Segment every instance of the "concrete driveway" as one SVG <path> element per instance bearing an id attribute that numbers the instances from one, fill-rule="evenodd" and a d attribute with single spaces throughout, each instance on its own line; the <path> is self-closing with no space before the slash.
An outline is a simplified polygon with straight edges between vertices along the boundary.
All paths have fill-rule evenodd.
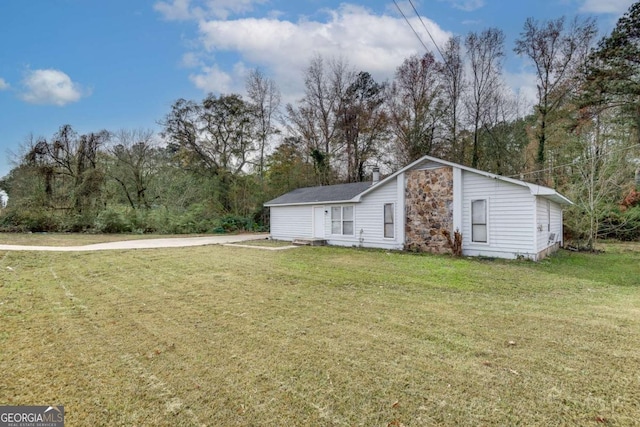
<path id="1" fill-rule="evenodd" d="M 257 233 L 255 234 L 225 235 L 215 236 L 144 239 L 102 243 L 79 246 L 36 246 L 14 245 L 0 245 L 0 250 L 21 251 L 56 251 L 69 252 L 86 251 L 109 250 L 143 249 L 180 247 L 212 245 L 235 243 L 252 240 L 265 239 L 268 237 L 268 233 Z"/>

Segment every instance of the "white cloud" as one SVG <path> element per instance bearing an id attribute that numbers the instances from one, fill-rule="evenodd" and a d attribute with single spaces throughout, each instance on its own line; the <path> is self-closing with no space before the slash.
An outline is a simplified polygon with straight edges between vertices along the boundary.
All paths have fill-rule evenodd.
<path id="1" fill-rule="evenodd" d="M 159 12 L 168 20 L 188 20 L 193 19 L 197 20 L 213 18 L 220 19 L 226 19 L 231 15 L 251 12 L 256 4 L 263 4 L 267 0 L 168 0 L 166 1 L 159 1 L 154 4 L 154 9 Z"/>
<path id="2" fill-rule="evenodd" d="M 464 11 L 469 12 L 482 8 L 485 4 L 484 0 L 447 0 L 453 7 Z"/>
<path id="3" fill-rule="evenodd" d="M 536 74 L 524 70 L 519 72 L 504 72 L 503 76 L 507 85 L 510 89 L 513 95 L 517 98 L 522 109 L 521 113 L 530 113 L 533 106 L 537 104 L 537 79 Z"/>
<path id="4" fill-rule="evenodd" d="M 189 77 L 195 86 L 205 92 L 230 93 L 233 83 L 233 79 L 231 75 L 219 69 L 217 65 L 209 66 L 202 67 L 201 73 L 197 74 L 191 74 Z"/>
<path id="5" fill-rule="evenodd" d="M 584 0 L 582 5 L 578 10 L 583 13 L 606 14 L 622 14 L 626 12 L 634 2 L 634 0 Z"/>
<path id="6" fill-rule="evenodd" d="M 83 96 L 82 88 L 76 83 L 74 83 L 68 75 L 61 71 L 53 69 L 42 69 L 38 70 L 29 71 L 22 83 L 26 90 L 21 94 L 21 98 L 28 103 L 63 106 L 69 103 L 76 102 Z"/>
<path id="7" fill-rule="evenodd" d="M 186 68 L 195 68 L 203 65 L 202 59 L 201 61 L 200 56 L 197 52 L 187 52 L 182 56 L 181 65 L 182 66 Z"/>
<path id="8" fill-rule="evenodd" d="M 226 21 L 222 20 L 199 21 L 202 46 L 209 52 L 233 52 L 238 54 L 245 63 L 268 69 L 285 93 L 288 89 L 299 89 L 302 82 L 302 73 L 313 56 L 318 54 L 328 58 L 344 57 L 353 68 L 370 72 L 376 79 L 383 80 L 391 77 L 403 60 L 413 54 L 425 52 L 422 46 L 403 18 L 386 15 L 379 16 L 362 7 L 343 4 L 339 9 L 327 12 L 327 22 L 307 20 L 295 22 L 265 18 L 249 18 Z M 429 19 L 422 18 L 438 45 L 442 46 L 451 35 Z M 410 22 L 431 50 L 435 50 L 419 19 L 415 16 Z M 221 70 L 215 66 L 203 70 L 203 75 L 220 77 Z M 198 79 L 199 87 L 213 87 Z M 237 80 L 236 76 L 225 74 L 227 78 Z M 203 80 L 211 81 L 211 77 Z"/>
<path id="9" fill-rule="evenodd" d="M 2 78 L 0 78 L 0 91 L 9 89 L 10 85 Z"/>
<path id="10" fill-rule="evenodd" d="M 193 18 L 192 13 L 190 9 L 190 0 L 173 0 L 170 2 L 160 1 L 154 4 L 154 9 L 159 12 L 163 15 L 165 19 L 170 20 L 188 20 Z"/>

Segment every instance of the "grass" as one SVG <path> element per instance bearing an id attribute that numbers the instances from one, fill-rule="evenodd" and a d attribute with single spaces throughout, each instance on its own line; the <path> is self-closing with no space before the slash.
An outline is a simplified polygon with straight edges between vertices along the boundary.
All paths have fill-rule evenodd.
<path id="1" fill-rule="evenodd" d="M 541 263 L 490 261 L 323 247 L 305 247 L 290 251 L 268 251 L 220 246 L 90 253 L 0 252 L 0 405 L 64 404 L 68 425 L 177 426 L 232 425 L 409 426 L 440 425 L 633 425 L 640 417 L 640 245 L 612 245 L 605 255 L 562 253 Z"/>

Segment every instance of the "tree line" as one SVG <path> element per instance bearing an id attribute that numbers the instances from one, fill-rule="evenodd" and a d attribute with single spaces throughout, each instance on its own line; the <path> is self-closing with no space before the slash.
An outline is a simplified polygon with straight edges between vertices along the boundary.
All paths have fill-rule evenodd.
<path id="1" fill-rule="evenodd" d="M 559 18 L 545 21 L 527 20 L 512 50 L 530 63 L 536 74 L 536 101 L 532 110 L 522 97 L 509 91 L 504 79 L 505 35 L 498 27 L 450 38 L 440 50 L 411 56 L 399 64 L 391 81 L 376 81 L 369 72 L 352 69 L 345 59 L 314 56 L 303 73 L 304 93 L 297 102 L 281 106 L 281 94 L 275 82 L 256 69 L 246 79 L 246 94 L 210 94 L 201 100 L 178 99 L 160 122 L 162 131 L 157 135 L 145 130 L 100 131 L 81 135 L 65 124 L 50 138 L 29 138 L 10 173 L 0 183 L 11 199 L 0 218 L 3 229 L 178 233 L 268 228 L 268 213 L 262 207 L 263 202 L 297 187 L 369 180 L 374 165 L 389 173 L 426 154 L 499 174 L 555 187 L 575 202 L 566 216 L 567 229 L 591 247 L 598 236 L 636 239 L 640 234 L 640 197 L 634 175 L 640 156 L 640 2 L 635 3 L 618 22 L 611 34 L 598 41 L 595 20 Z"/>

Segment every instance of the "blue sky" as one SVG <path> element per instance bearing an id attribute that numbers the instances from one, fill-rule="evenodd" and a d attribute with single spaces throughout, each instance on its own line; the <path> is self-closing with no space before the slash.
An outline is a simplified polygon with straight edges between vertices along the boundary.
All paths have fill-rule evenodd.
<path id="1" fill-rule="evenodd" d="M 0 177 L 10 172 L 12 153 L 19 154 L 21 145 L 31 136 L 49 138 L 62 124 L 70 124 L 80 133 L 102 130 L 137 129 L 159 130 L 158 124 L 177 98 L 200 99 L 208 93 L 243 93 L 246 72 L 257 67 L 280 86 L 284 102 L 293 102 L 301 95 L 303 71 L 313 55 L 343 57 L 353 69 L 368 71 L 378 80 L 390 79 L 404 58 L 424 50 L 392 1 L 356 0 L 350 2 L 307 0 L 0 0 Z M 602 34 L 606 35 L 634 0 L 412 0 L 437 43 L 442 44 L 450 35 L 461 35 L 491 27 L 501 28 L 506 34 L 508 59 L 505 79 L 512 89 L 531 94 L 535 83 L 529 67 L 512 53 L 513 41 L 518 37 L 527 16 L 542 20 L 566 16 L 596 16 Z M 398 0 L 400 6 L 427 44 L 432 45 L 409 3 Z"/>

